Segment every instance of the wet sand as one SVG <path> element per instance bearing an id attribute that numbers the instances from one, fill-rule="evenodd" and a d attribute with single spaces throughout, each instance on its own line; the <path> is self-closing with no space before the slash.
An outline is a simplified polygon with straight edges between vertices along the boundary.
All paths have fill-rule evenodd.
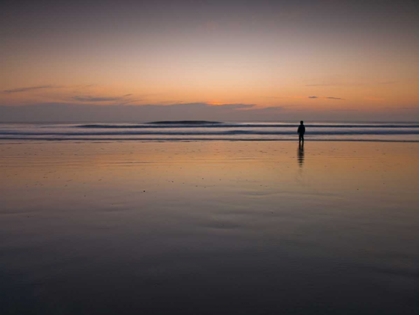
<path id="1" fill-rule="evenodd" d="M 412 314 L 418 312 L 418 143 L 350 142 L 306 142 L 303 150 L 295 142 L 230 142 L 226 141 L 192 142 L 4 142 L 0 143 L 0 314 L 319 314 Z"/>

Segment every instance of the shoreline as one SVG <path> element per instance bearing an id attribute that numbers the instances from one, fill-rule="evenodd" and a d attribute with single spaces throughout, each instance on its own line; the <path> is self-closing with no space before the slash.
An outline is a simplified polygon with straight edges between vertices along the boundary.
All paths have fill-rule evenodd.
<path id="1" fill-rule="evenodd" d="M 8 142 L 17 141 L 28 142 L 30 141 L 35 142 L 39 141 L 40 142 L 96 142 L 94 143 L 103 142 L 125 142 L 123 141 L 132 142 L 163 142 L 218 142 L 216 141 L 225 142 L 290 142 L 294 142 L 298 143 L 298 140 L 294 139 L 208 139 L 204 138 L 200 139 L 176 139 L 178 138 L 170 139 L 155 139 L 157 138 L 143 139 L 128 138 L 120 139 L 105 139 L 101 138 L 93 139 L 84 138 L 78 139 L 52 139 L 44 138 L 38 139 L 30 138 L 0 138 L 0 142 Z M 369 142 L 380 143 L 384 142 L 395 143 L 419 143 L 419 140 L 403 140 L 381 139 L 376 140 L 374 139 L 339 139 L 341 140 L 333 139 L 317 139 L 315 140 L 305 140 L 305 143 L 314 142 Z"/>

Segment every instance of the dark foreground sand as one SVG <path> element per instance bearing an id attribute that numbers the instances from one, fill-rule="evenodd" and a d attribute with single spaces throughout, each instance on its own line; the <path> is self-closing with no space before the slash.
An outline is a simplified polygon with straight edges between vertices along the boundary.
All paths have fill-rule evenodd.
<path id="1" fill-rule="evenodd" d="M 418 143 L 340 142 L 307 142 L 303 151 L 293 142 L 113 142 L 109 143 L 31 142 L 0 142 L 0 314 L 310 314 L 418 314 Z"/>

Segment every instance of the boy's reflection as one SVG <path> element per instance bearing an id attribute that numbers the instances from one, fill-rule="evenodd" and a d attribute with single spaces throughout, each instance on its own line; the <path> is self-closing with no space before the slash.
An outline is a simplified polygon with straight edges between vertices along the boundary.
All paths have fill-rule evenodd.
<path id="1" fill-rule="evenodd" d="M 304 160 L 304 146 L 303 142 L 299 142 L 298 151 L 298 157 L 297 155 L 299 166 L 302 167 Z"/>

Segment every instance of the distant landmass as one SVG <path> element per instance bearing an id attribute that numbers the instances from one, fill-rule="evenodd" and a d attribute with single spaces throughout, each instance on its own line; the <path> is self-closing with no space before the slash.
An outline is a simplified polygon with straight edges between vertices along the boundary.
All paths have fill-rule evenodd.
<path id="1" fill-rule="evenodd" d="M 195 125 L 212 124 L 221 124 L 221 122 L 215 121 L 194 120 L 183 120 L 181 121 L 157 121 L 147 123 L 149 124 L 186 124 Z"/>

